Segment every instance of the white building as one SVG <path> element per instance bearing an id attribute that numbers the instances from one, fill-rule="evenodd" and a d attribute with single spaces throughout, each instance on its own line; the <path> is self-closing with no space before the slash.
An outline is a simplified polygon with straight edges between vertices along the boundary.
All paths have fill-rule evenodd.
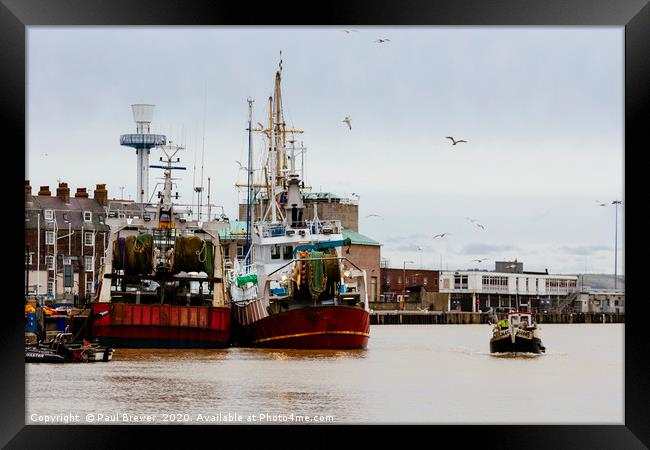
<path id="1" fill-rule="evenodd" d="M 496 307 L 517 309 L 529 307 L 533 310 L 545 311 L 554 308 L 561 307 L 563 303 L 575 298 L 577 294 L 577 276 L 565 275 L 555 275 L 538 272 L 524 272 L 520 262 L 519 272 L 461 271 L 441 271 L 439 275 L 439 292 L 449 294 L 449 310 L 457 309 L 468 310 L 467 306 L 471 306 L 471 311 L 477 311 L 485 307 Z M 470 301 L 470 305 L 460 305 Z"/>
<path id="2" fill-rule="evenodd" d="M 605 289 L 588 289 L 580 292 L 576 301 L 578 312 L 587 313 L 609 313 L 624 314 L 625 310 L 625 291 Z"/>

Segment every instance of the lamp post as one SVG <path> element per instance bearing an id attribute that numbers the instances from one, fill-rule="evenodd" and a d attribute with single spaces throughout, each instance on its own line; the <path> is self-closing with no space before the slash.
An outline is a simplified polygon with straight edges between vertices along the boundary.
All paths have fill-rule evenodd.
<path id="1" fill-rule="evenodd" d="M 402 291 L 405 292 L 406 290 L 406 282 L 405 271 L 405 267 L 407 263 L 415 263 L 412 261 L 404 261 L 403 264 L 403 283 L 402 287 L 403 287 Z"/>
<path id="2" fill-rule="evenodd" d="M 615 269 L 614 288 L 616 291 L 617 287 L 617 229 L 618 209 L 618 205 L 623 203 L 619 200 L 615 200 L 611 202 L 613 203 L 611 204 L 615 205 Z"/>

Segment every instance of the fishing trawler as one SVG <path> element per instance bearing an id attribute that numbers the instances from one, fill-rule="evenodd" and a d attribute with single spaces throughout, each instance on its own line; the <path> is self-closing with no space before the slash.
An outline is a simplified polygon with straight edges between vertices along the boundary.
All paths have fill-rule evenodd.
<path id="1" fill-rule="evenodd" d="M 287 130 L 282 113 L 280 85 L 281 68 L 276 72 L 274 96 L 269 98 L 269 126 L 252 129 L 252 100 L 249 99 L 249 145 L 247 197 L 248 206 L 245 257 L 240 265 L 236 260 L 234 267 L 226 270 L 226 277 L 233 313 L 233 339 L 240 346 L 301 349 L 343 349 L 366 348 L 369 338 L 370 324 L 366 284 L 366 273 L 346 258 L 344 248 L 350 246 L 350 240 L 343 238 L 340 220 L 319 220 L 315 209 L 313 220 L 306 220 L 302 191 L 305 185 L 296 166 L 296 149 L 293 140 L 291 149 L 287 149 L 286 133 L 301 133 L 301 130 Z M 263 217 L 253 223 L 251 216 L 253 173 L 251 151 L 251 131 L 263 133 L 268 140 L 268 153 L 263 173 L 267 206 Z"/>
<path id="2" fill-rule="evenodd" d="M 171 144 L 160 146 L 166 157 L 166 165 L 150 166 L 164 170 L 163 189 L 158 194 L 159 204 L 142 204 L 139 213 L 128 216 L 120 211 L 108 210 L 106 221 L 111 230 L 103 265 L 103 276 L 96 300 L 91 308 L 91 337 L 98 339 L 101 344 L 114 347 L 157 348 L 216 348 L 230 345 L 231 311 L 226 301 L 225 286 L 222 280 L 222 259 L 218 231 L 227 226 L 223 220 L 211 220 L 209 213 L 207 221 L 193 219 L 172 201 L 172 170 L 185 168 L 172 164 L 181 161 L 175 156 L 183 147 Z"/>
<path id="3" fill-rule="evenodd" d="M 539 354 L 545 352 L 545 348 L 542 343 L 539 333 L 539 329 L 530 312 L 523 312 L 515 311 L 509 313 L 506 319 L 500 321 L 493 325 L 492 334 L 490 341 L 490 353 L 528 353 Z"/>

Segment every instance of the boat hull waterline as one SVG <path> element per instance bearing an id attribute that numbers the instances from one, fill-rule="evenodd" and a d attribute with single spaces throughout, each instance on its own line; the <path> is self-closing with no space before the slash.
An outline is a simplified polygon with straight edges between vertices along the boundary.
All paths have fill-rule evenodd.
<path id="1" fill-rule="evenodd" d="M 542 343 L 541 339 L 535 337 L 531 338 L 526 338 L 519 336 L 515 337 L 514 342 L 509 334 L 508 334 L 498 339 L 492 339 L 490 342 L 490 353 L 529 353 L 540 354 L 545 352 L 545 348 Z"/>
<path id="2" fill-rule="evenodd" d="M 93 321 L 91 331 L 93 337 L 98 339 L 102 345 L 109 345 L 116 348 L 221 348 L 230 346 L 231 310 L 227 307 L 146 304 L 94 303 L 92 309 L 92 314 L 96 315 L 107 310 L 109 313 Z"/>
<path id="3" fill-rule="evenodd" d="M 345 306 L 315 306 L 291 310 L 269 316 L 245 326 L 237 324 L 237 340 L 239 345 L 245 346 L 267 348 L 314 349 L 362 349 L 367 347 L 369 338 L 370 324 L 369 313 L 361 308 Z"/>

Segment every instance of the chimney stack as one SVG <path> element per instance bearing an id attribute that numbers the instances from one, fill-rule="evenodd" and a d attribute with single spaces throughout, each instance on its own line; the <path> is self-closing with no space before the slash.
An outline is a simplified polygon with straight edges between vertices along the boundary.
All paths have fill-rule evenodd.
<path id="1" fill-rule="evenodd" d="M 65 204 L 69 203 L 70 199 L 70 190 L 66 182 L 60 182 L 58 187 L 57 190 L 57 197 L 61 199 Z"/>
<path id="2" fill-rule="evenodd" d="M 27 202 L 31 202 L 32 200 L 32 188 L 30 184 L 29 180 L 25 180 L 25 201 Z"/>
<path id="3" fill-rule="evenodd" d="M 51 196 L 51 193 L 49 189 L 49 186 L 40 186 L 40 189 L 38 193 L 39 196 Z"/>
<path id="4" fill-rule="evenodd" d="M 88 198 L 89 196 L 85 187 L 83 188 L 77 188 L 75 195 L 76 198 Z"/>
<path id="5" fill-rule="evenodd" d="M 95 199 L 99 204 L 103 206 L 107 206 L 108 202 L 108 192 L 106 188 L 105 189 L 106 184 L 96 184 L 96 188 L 94 192 L 94 197 Z"/>

